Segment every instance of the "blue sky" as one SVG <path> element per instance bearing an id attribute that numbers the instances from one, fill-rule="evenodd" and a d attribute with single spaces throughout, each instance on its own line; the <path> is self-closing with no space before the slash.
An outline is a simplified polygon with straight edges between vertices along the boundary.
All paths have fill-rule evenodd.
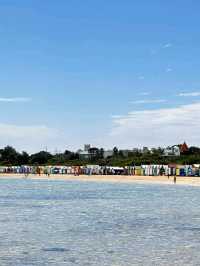
<path id="1" fill-rule="evenodd" d="M 57 1 L 49 0 L 0 0 L 0 32 L 1 36 L 0 47 L 0 110 L 1 114 L 0 125 L 0 145 L 4 146 L 8 144 L 13 145 L 20 150 L 26 149 L 31 152 L 43 149 L 47 147 L 49 151 L 68 149 L 76 150 L 85 143 L 112 148 L 115 144 L 122 148 L 130 148 L 144 146 L 163 146 L 187 140 L 190 144 L 200 145 L 198 134 L 200 127 L 197 122 L 200 115 L 200 62 L 199 58 L 200 50 L 200 20 L 199 13 L 200 1 L 126 0 L 110 0 L 104 1 L 84 0 L 61 0 Z"/>

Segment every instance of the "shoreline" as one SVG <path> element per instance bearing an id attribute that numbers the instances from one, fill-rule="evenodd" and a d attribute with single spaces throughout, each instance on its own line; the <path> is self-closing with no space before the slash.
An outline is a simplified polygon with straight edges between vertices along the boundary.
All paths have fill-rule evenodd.
<path id="1" fill-rule="evenodd" d="M 40 175 L 34 175 L 30 174 L 27 178 L 24 174 L 0 174 L 0 180 L 3 179 L 21 179 L 42 180 L 53 180 L 73 181 L 92 182 L 101 182 L 122 183 L 127 183 L 148 184 L 153 184 L 174 185 L 195 186 L 200 186 L 200 177 L 181 177 L 177 176 L 176 178 L 178 183 L 174 184 L 173 177 L 172 175 L 168 180 L 168 176 L 134 176 L 112 175 L 90 175 L 92 176 L 84 175 L 75 176 L 73 175 L 59 175 L 61 174 L 47 176 L 43 174 L 39 176 Z"/>

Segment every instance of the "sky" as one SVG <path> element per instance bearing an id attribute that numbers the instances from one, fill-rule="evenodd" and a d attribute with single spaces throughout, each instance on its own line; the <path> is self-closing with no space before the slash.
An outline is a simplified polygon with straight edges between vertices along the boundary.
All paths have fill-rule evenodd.
<path id="1" fill-rule="evenodd" d="M 122 149 L 147 146 L 151 147 L 166 146 L 181 143 L 185 141 L 190 145 L 200 146 L 200 74 L 200 18 L 199 14 L 200 4 L 199 0 L 150 0 L 57 0 L 0 0 L 0 144 L 0 148 L 10 144 L 20 151 L 25 150 L 31 153 L 41 150 L 47 150 L 51 152 L 58 152 L 67 149 L 75 151 L 86 143 L 99 147 L 110 149 L 116 146 Z"/>

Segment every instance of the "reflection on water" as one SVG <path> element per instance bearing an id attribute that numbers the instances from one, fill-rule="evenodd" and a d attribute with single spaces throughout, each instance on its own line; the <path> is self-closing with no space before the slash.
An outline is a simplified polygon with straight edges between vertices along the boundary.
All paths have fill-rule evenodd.
<path id="1" fill-rule="evenodd" d="M 28 180 L 0 180 L 0 266 L 59 265 L 76 265 L 87 266 L 91 265 L 110 266 L 157 265 L 199 265 L 200 257 L 200 213 L 199 209 L 200 197 L 200 188 L 191 187 L 150 185 L 98 183 Z"/>

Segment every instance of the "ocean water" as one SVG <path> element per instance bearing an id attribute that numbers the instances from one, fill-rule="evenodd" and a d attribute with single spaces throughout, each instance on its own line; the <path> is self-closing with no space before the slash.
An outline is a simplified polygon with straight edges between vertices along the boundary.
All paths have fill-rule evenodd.
<path id="1" fill-rule="evenodd" d="M 84 182 L 77 182 L 34 180 L 0 180 L 0 266 L 7 266 L 53 265 L 108 266 L 159 265 L 200 265 L 200 188 L 181 186 L 127 184 Z"/>

